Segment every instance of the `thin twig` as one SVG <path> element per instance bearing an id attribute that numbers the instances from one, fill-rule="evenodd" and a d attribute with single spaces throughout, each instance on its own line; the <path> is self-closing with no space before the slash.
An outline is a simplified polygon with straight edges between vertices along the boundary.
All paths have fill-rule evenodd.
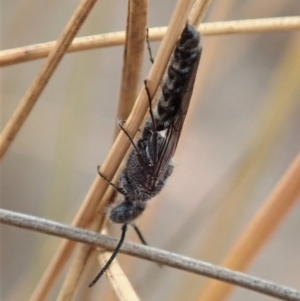
<path id="1" fill-rule="evenodd" d="M 258 292 L 284 300 L 300 301 L 300 291 L 258 278 L 238 272 L 184 256 L 155 248 L 134 243 L 125 242 L 119 252 L 129 255 L 134 256 L 154 262 L 189 272 L 205 276 L 233 284 Z M 78 242 L 85 243 L 104 248 L 108 250 L 114 250 L 118 242 L 117 239 L 90 231 L 66 225 L 60 223 L 29 215 L 13 212 L 8 210 L 0 209 L 0 222 L 6 224 L 39 232 L 66 238 L 74 240 Z"/>
<path id="2" fill-rule="evenodd" d="M 204 36 L 231 34 L 242 34 L 264 33 L 282 31 L 300 30 L 300 17 L 296 16 L 292 16 L 290 17 L 285 17 L 267 18 L 217 22 L 202 23 L 199 28 L 199 32 Z M 54 46 L 56 42 L 49 42 L 12 49 L 4 50 L 0 52 L 0 66 L 6 66 L 10 65 L 38 59 L 46 57 Z M 74 52 L 99 48 L 123 45 L 125 41 L 125 31 L 116 32 L 82 37 L 74 39 L 67 51 L 70 52 Z M 150 28 L 149 31 L 149 37 L 151 41 L 158 41 L 162 39 L 166 31 L 166 27 Z"/>
<path id="3" fill-rule="evenodd" d="M 82 0 L 66 26 L 46 60 L 39 73 L 31 84 L 17 108 L 3 130 L 0 137 L 0 158 L 1 160 L 9 147 L 31 111 L 62 58 L 83 23 L 97 0 Z"/>

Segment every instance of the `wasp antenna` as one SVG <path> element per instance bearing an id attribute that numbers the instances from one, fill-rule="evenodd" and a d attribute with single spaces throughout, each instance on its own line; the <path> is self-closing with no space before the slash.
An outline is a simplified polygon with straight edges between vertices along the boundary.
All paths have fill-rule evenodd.
<path id="1" fill-rule="evenodd" d="M 122 227 L 122 234 L 117 246 L 109 259 L 101 270 L 94 279 L 89 285 L 88 287 L 92 287 L 101 277 L 104 273 L 109 267 L 112 262 L 118 253 L 124 241 L 126 232 L 127 230 L 127 224 L 124 224 Z"/>

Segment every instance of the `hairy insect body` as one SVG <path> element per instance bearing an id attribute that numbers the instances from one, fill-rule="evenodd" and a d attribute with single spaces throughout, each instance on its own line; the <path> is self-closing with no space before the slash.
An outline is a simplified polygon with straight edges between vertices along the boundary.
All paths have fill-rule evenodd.
<path id="1" fill-rule="evenodd" d="M 132 139 L 120 123 L 121 128 L 128 137 L 133 145 L 133 149 L 121 174 L 120 179 L 120 187 L 117 187 L 98 170 L 100 176 L 109 182 L 122 196 L 121 200 L 111 207 L 108 213 L 110 220 L 115 223 L 122 223 L 122 234 L 119 242 L 111 257 L 89 286 L 94 285 L 107 269 L 117 254 L 124 240 L 128 224 L 138 217 L 145 209 L 147 201 L 156 196 L 162 189 L 173 170 L 172 158 L 176 149 L 189 105 L 201 52 L 199 42 L 200 38 L 198 33 L 192 25 L 187 24 L 184 29 L 176 45 L 161 87 L 161 93 L 158 100 L 158 104 L 155 112 L 152 111 L 150 95 L 146 85 L 146 90 L 149 97 L 149 108 L 150 116 L 147 120 L 137 143 L 134 143 Z M 133 225 L 142 242 L 146 242 L 137 228 Z M 164 136 L 161 131 L 165 131 Z"/>
<path id="2" fill-rule="evenodd" d="M 170 161 L 167 167 L 157 180 L 155 165 L 157 153 L 153 148 L 154 144 L 159 150 L 164 142 L 164 137 L 158 133 L 152 133 L 146 126 L 142 136 L 142 137 L 137 143 L 136 148 L 131 153 L 129 157 L 125 169 L 121 172 L 120 181 L 124 190 L 124 198 L 121 203 L 112 209 L 108 217 L 115 223 L 128 223 L 132 221 L 143 212 L 146 206 L 146 202 L 158 194 L 162 189 L 167 179 L 171 174 L 173 170 L 173 166 Z M 153 139 L 155 139 L 157 143 L 153 144 Z"/>
<path id="3" fill-rule="evenodd" d="M 200 56 L 199 35 L 197 31 L 191 25 L 187 24 L 182 33 L 176 45 L 161 88 L 161 94 L 158 101 L 156 112 L 153 113 L 151 106 L 149 109 L 151 114 L 145 125 L 140 138 L 134 147 L 129 157 L 126 165 L 120 176 L 120 181 L 123 197 L 121 201 L 109 212 L 109 218 L 116 223 L 130 223 L 143 212 L 146 206 L 146 202 L 158 194 L 164 186 L 166 181 L 174 169 L 171 159 L 176 149 L 187 110 L 193 86 L 196 72 Z M 166 130 L 164 137 L 160 132 Z"/>

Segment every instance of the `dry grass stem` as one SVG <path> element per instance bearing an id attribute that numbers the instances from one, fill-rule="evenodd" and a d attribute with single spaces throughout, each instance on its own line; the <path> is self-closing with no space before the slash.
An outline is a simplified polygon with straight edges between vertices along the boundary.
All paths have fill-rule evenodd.
<path id="1" fill-rule="evenodd" d="M 59 301 L 65 301 L 72 300 L 77 290 L 81 275 L 83 273 L 87 263 L 93 250 L 91 246 L 89 245 L 79 245 L 71 266 L 69 270 L 56 300 Z"/>
<path id="2" fill-rule="evenodd" d="M 117 118 L 120 120 L 126 120 L 132 109 L 135 100 L 138 94 L 138 90 L 141 84 L 142 63 L 143 63 L 147 24 L 148 12 L 148 0 L 130 0 L 128 3 L 128 10 L 126 32 L 123 59 L 122 78 L 120 88 L 120 93 L 117 112 Z M 117 260 L 114 260 L 113 264 L 107 274 L 114 290 L 121 300 L 138 300 L 136 293 L 133 290 L 129 282 L 126 278 L 118 264 Z M 114 192 L 109 186 L 109 188 L 104 196 L 104 200 L 99 204 L 103 208 L 97 208 L 97 212 L 103 212 L 105 206 L 112 198 Z M 108 253 L 101 253 L 99 256 L 99 260 L 106 262 L 106 260 Z M 115 138 L 119 132 L 119 127 L 116 126 L 114 136 Z M 118 177 L 118 171 L 115 175 L 114 180 Z M 99 215 L 94 217 L 99 220 Z M 127 286 L 129 289 L 124 290 Z"/>
<path id="3" fill-rule="evenodd" d="M 156 58 L 147 78 L 148 82 L 148 88 L 151 95 L 154 95 L 158 87 L 174 46 L 187 18 L 190 8 L 192 4 L 192 0 L 178 0 L 167 31 L 158 51 Z M 76 244 L 65 239 L 54 256 L 36 289 L 31 301 L 40 300 L 40 296 L 47 296 L 50 291 L 71 254 Z M 90 222 L 92 217 L 99 202 L 102 198 L 108 185 L 106 181 L 97 176 L 83 203 L 75 217 L 72 223 L 73 226 L 84 227 Z M 101 172 L 108 178 L 112 178 L 119 166 L 128 148 L 130 143 L 127 136 L 121 131 L 115 141 L 106 159 L 101 168 Z M 148 107 L 147 95 L 144 87 L 139 94 L 134 107 L 129 117 L 126 122 L 126 130 L 131 137 L 134 137 L 140 126 L 143 120 Z"/>
<path id="4" fill-rule="evenodd" d="M 39 73 L 32 83 L 10 119 L 3 130 L 0 137 L 0 159 L 3 157 L 20 129 L 27 118 L 32 109 L 45 87 L 69 46 L 97 0 L 82 0 L 62 33 L 54 47 L 51 51 Z"/>
<path id="5" fill-rule="evenodd" d="M 210 27 L 205 28 L 204 25 L 202 29 L 200 24 L 200 32 L 204 35 L 213 35 L 236 34 L 242 34 L 270 32 L 282 31 L 293 30 L 300 30 L 300 17 L 279 17 L 277 18 L 270 18 L 254 19 L 234 21 L 218 22 L 214 22 L 210 24 Z"/>
<path id="6" fill-rule="evenodd" d="M 178 269 L 224 281 L 230 283 L 258 292 L 284 300 L 300 301 L 300 292 L 295 289 L 276 284 L 272 282 L 251 276 L 225 268 L 187 257 L 155 248 L 133 243 L 124 242 L 120 250 L 120 252 Z M 108 250 L 114 250 L 119 240 L 114 238 L 102 235 L 98 233 L 70 226 L 44 219 L 28 215 L 18 213 L 7 210 L 0 209 L 0 222 L 5 224 L 12 225 L 19 227 L 75 240 L 79 242 L 85 243 L 104 248 Z M 298 191 L 300 186 L 299 181 L 300 158 L 299 156 L 297 164 L 292 166 L 293 169 L 298 170 L 298 176 L 296 181 L 293 181 L 292 186 L 294 187 L 298 185 Z"/>
<path id="7" fill-rule="evenodd" d="M 205 15 L 212 1 L 213 0 L 197 0 L 193 6 L 189 18 L 189 22 L 195 26 L 196 27 L 198 27 L 204 18 Z"/>
<path id="8" fill-rule="evenodd" d="M 124 53 L 120 96 L 117 117 L 118 115 L 118 119 L 124 120 L 128 117 L 138 93 L 138 88 L 141 82 L 140 76 L 141 76 L 142 63 L 144 51 L 145 37 L 147 18 L 147 11 L 148 1 L 135 1 L 128 1 L 128 11 L 126 39 Z M 65 279 L 64 284 L 59 294 L 59 300 L 71 300 L 86 265 L 88 256 L 91 254 L 91 246 L 80 246 L 78 252 L 77 252 Z M 95 216 L 91 226 L 87 227 L 91 230 L 97 231 L 101 230 L 100 223 L 102 210 L 97 210 L 97 214 Z M 108 189 L 103 201 L 99 204 L 104 210 L 105 204 L 107 204 L 113 193 L 113 189 Z M 117 127 L 114 137 L 119 132 Z"/>
<path id="9" fill-rule="evenodd" d="M 264 33 L 281 31 L 300 30 L 300 17 L 294 16 L 296 17 L 280 17 L 244 20 L 217 22 L 202 23 L 199 27 L 199 30 L 203 36 L 233 34 L 241 34 Z M 46 57 L 54 46 L 56 42 L 49 42 L 12 49 L 4 50 L 0 52 L 0 66 L 6 66 L 10 65 L 38 59 Z M 125 42 L 125 31 L 118 32 L 89 36 L 85 37 L 75 38 L 73 42 L 69 47 L 67 52 L 74 52 L 99 48 L 123 45 Z M 158 28 L 151 28 L 149 31 L 149 36 L 151 41 L 158 41 L 162 39 L 166 31 L 166 27 L 160 27 Z"/>
<path id="10" fill-rule="evenodd" d="M 118 119 L 122 120 L 126 120 L 132 108 L 138 93 L 138 90 L 141 85 L 141 76 L 145 42 L 147 23 L 148 0 L 132 0 L 128 2 L 128 13 L 125 44 L 123 59 L 122 78 L 121 80 L 120 95 L 117 114 Z M 118 128 L 115 134 L 115 136 L 118 132 Z"/>
<path id="11" fill-rule="evenodd" d="M 251 221 L 235 244 L 221 263 L 222 266 L 235 270 L 244 271 L 253 259 L 256 254 L 275 230 L 280 223 L 295 204 L 300 195 L 300 156 L 299 154 L 285 174 L 279 182 L 264 204 Z M 232 286 L 222 283 L 218 281 L 212 280 L 207 285 L 197 300 L 209 300 L 213 301 L 218 300 L 224 300 L 233 288 Z"/>
<path id="12" fill-rule="evenodd" d="M 114 260 L 106 272 L 106 276 L 108 279 L 113 289 L 113 290 L 120 301 L 138 301 L 140 300 L 128 279 L 121 268 L 116 260 Z M 101 266 L 103 267 L 107 261 L 108 261 L 112 253 L 110 252 L 105 252 L 101 251 L 98 257 Z"/>

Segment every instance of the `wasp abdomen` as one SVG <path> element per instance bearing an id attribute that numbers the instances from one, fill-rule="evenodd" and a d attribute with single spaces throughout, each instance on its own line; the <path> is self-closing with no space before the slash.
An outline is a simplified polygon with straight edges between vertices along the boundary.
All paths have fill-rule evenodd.
<path id="1" fill-rule="evenodd" d="M 186 91 L 185 89 L 192 75 L 195 61 L 199 58 L 200 54 L 199 40 L 200 40 L 199 34 L 193 26 L 187 24 L 184 29 L 178 41 L 169 65 L 167 71 L 167 75 L 164 80 L 162 87 L 161 94 L 158 101 L 157 111 L 160 124 L 169 123 L 177 114 L 180 107 L 183 95 Z"/>

